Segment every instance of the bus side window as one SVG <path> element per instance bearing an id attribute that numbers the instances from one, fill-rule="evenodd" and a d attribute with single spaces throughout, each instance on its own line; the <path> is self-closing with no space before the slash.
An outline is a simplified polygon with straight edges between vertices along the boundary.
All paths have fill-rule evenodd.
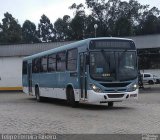
<path id="1" fill-rule="evenodd" d="M 56 54 L 52 54 L 48 56 L 48 72 L 52 72 L 56 71 Z"/>
<path id="2" fill-rule="evenodd" d="M 65 71 L 66 69 L 66 52 L 65 51 L 63 52 L 57 53 L 57 71 Z"/>
<path id="3" fill-rule="evenodd" d="M 40 58 L 37 58 L 33 60 L 32 65 L 32 72 L 35 73 L 39 73 L 40 69 Z"/>
<path id="4" fill-rule="evenodd" d="M 71 49 L 73 50 L 69 50 L 67 54 L 68 55 L 67 58 L 67 70 L 70 71 L 76 71 L 77 67 L 77 59 L 78 53 L 77 49 Z"/>
<path id="5" fill-rule="evenodd" d="M 47 72 L 47 56 L 45 56 L 41 58 L 41 67 L 40 65 L 41 69 L 41 72 Z"/>

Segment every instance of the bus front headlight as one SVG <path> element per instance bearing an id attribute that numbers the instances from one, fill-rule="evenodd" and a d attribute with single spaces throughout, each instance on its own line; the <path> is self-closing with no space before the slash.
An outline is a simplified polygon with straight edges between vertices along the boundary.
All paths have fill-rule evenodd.
<path id="1" fill-rule="evenodd" d="M 138 89 L 138 84 L 136 83 L 132 83 L 132 84 L 128 86 L 127 91 L 130 92 L 134 91 Z"/>
<path id="2" fill-rule="evenodd" d="M 94 91 L 99 93 L 103 91 L 100 89 L 100 88 L 93 84 L 88 84 L 90 85 L 90 89 Z"/>

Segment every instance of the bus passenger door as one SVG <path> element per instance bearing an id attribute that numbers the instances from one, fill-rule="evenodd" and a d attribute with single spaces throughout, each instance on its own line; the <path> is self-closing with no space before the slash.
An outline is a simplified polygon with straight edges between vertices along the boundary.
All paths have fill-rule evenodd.
<path id="1" fill-rule="evenodd" d="M 80 98 L 84 100 L 87 98 L 87 71 L 86 62 L 87 54 L 83 53 L 81 53 L 80 56 L 80 86 L 81 90 L 80 88 L 81 92 Z"/>
<path id="2" fill-rule="evenodd" d="M 28 90 L 29 94 L 32 93 L 32 65 L 30 64 L 28 64 Z"/>

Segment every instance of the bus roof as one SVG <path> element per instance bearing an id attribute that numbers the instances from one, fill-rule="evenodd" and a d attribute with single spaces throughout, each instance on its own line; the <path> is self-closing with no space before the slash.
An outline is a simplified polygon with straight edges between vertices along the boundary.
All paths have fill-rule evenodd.
<path id="1" fill-rule="evenodd" d="M 67 50 L 75 48 L 77 48 L 86 44 L 89 45 L 89 42 L 93 40 L 108 40 L 106 39 L 110 40 L 114 39 L 112 40 L 123 40 L 134 41 L 131 39 L 125 38 L 109 37 L 98 37 L 96 38 L 90 38 L 82 40 L 72 43 L 65 45 L 55 48 L 39 53 L 29 56 L 23 58 L 25 59 L 22 60 L 27 60 L 32 59 L 43 56 L 48 55 L 54 53 L 55 53 L 66 50 L 67 48 Z"/>

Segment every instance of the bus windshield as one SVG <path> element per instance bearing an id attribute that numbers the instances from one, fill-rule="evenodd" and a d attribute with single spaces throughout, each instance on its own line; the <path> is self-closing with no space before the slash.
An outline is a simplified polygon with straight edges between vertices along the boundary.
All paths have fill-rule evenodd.
<path id="1" fill-rule="evenodd" d="M 132 80 L 136 78 L 137 76 L 137 70 L 136 55 L 135 51 L 116 51 L 112 52 L 106 51 L 100 50 L 102 51 L 90 52 L 90 75 L 93 79 L 101 81 L 109 81 L 107 82 L 116 81 L 121 81 Z"/>

